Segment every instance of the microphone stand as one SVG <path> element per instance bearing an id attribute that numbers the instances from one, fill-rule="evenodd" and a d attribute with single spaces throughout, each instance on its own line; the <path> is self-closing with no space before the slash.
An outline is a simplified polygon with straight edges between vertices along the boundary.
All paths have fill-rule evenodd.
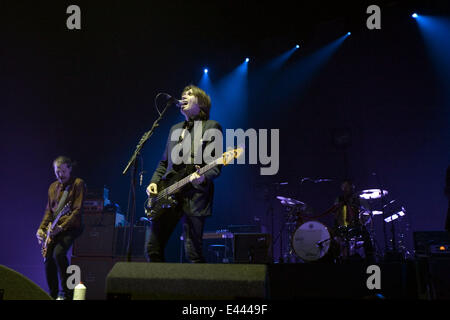
<path id="1" fill-rule="evenodd" d="M 169 100 L 158 118 L 154 122 L 151 129 L 144 134 L 136 147 L 136 149 L 122 173 L 123 175 L 127 174 L 128 170 L 133 167 L 131 178 L 129 198 L 127 217 L 127 221 L 130 221 L 129 227 L 130 227 L 128 236 L 127 247 L 127 261 L 130 262 L 131 260 L 132 235 L 134 226 L 134 221 L 136 210 L 136 186 L 137 166 L 136 162 L 141 150 L 146 142 L 152 135 L 155 129 L 155 128 L 159 126 L 159 122 L 162 118 L 169 106 L 173 101 Z M 124 231 L 124 237 L 127 235 Z"/>

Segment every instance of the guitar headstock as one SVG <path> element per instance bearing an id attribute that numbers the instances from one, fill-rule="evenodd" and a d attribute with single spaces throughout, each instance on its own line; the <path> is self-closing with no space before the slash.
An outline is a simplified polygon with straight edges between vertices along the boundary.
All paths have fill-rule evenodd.
<path id="1" fill-rule="evenodd" d="M 222 157 L 222 161 L 221 161 L 224 166 L 228 164 L 234 159 L 236 159 L 240 157 L 244 150 L 244 148 L 240 146 L 240 147 L 228 151 L 224 153 L 223 153 Z"/>
<path id="2" fill-rule="evenodd" d="M 62 209 L 61 211 L 63 215 L 67 213 L 69 210 L 70 212 L 71 201 L 69 201 Z"/>

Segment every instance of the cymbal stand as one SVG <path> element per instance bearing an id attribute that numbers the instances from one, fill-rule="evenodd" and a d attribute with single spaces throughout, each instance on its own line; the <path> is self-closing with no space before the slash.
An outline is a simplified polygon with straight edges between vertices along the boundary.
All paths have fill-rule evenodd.
<path id="1" fill-rule="evenodd" d="M 293 236 L 296 229 L 295 212 L 293 217 L 292 212 L 291 214 L 288 218 L 287 222 L 284 224 L 288 226 L 287 227 L 288 240 L 287 251 L 284 256 L 284 261 L 287 262 L 293 262 L 291 261 L 297 262 L 297 257 L 295 253 L 294 254 L 294 249 L 292 245 Z M 297 209 L 298 208 L 295 207 L 291 208 L 291 212 L 295 211 L 296 213 Z"/>
<path id="2" fill-rule="evenodd" d="M 370 241 L 374 250 L 374 254 L 377 258 L 376 259 L 377 261 L 380 256 L 380 249 L 377 241 L 375 237 L 374 216 L 372 211 L 372 207 L 370 205 L 369 209 L 370 223 L 369 233 Z"/>
<path id="3" fill-rule="evenodd" d="M 274 254 L 274 231 L 274 209 L 271 201 L 268 195 L 267 196 L 266 194 L 265 199 L 268 204 L 267 214 L 271 215 L 270 216 L 271 222 L 271 237 L 272 241 L 271 246 L 271 256 L 273 260 Z"/>

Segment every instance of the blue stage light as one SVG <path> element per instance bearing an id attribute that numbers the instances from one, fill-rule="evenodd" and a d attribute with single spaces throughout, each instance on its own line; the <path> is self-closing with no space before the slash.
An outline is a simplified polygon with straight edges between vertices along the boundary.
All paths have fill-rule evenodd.
<path id="1" fill-rule="evenodd" d="M 413 13 L 412 16 L 413 18 L 417 18 L 419 16 L 415 13 Z"/>
<path id="2" fill-rule="evenodd" d="M 206 67 L 204 70 L 205 75 L 207 72 L 208 74 L 208 69 Z"/>
<path id="3" fill-rule="evenodd" d="M 351 32 L 348 32 L 347 35 L 351 35 Z"/>
<path id="4" fill-rule="evenodd" d="M 249 58 L 247 58 L 246 57 L 245 62 L 249 62 Z"/>
<path id="5" fill-rule="evenodd" d="M 299 47 L 299 45 L 296 45 L 297 50 Z"/>

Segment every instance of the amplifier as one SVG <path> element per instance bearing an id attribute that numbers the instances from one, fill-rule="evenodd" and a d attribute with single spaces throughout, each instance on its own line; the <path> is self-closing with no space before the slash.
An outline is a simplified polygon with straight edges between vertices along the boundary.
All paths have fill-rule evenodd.
<path id="1" fill-rule="evenodd" d="M 270 263 L 272 259 L 271 254 L 271 238 L 270 234 L 262 233 L 235 233 L 233 240 L 234 262 L 237 263 L 258 263 L 262 264 L 266 263 Z"/>
<path id="2" fill-rule="evenodd" d="M 433 256 L 446 256 L 450 257 L 450 245 L 448 244 L 442 244 L 440 245 L 431 245 L 429 249 L 430 254 Z"/>
<path id="3" fill-rule="evenodd" d="M 150 228 L 147 226 L 135 226 L 133 229 L 132 238 L 131 257 L 146 259 L 147 255 L 147 244 L 149 239 L 150 233 Z M 117 227 L 114 238 L 114 249 L 113 247 L 115 257 L 127 257 L 127 247 L 130 227 Z"/>
<path id="4" fill-rule="evenodd" d="M 208 231 L 203 233 L 202 253 L 207 263 L 229 263 L 233 262 L 233 233 L 227 232 L 220 232 Z M 184 243 L 184 238 L 182 234 L 180 237 L 180 263 L 188 262 L 185 256 Z"/>
<path id="5" fill-rule="evenodd" d="M 123 214 L 112 212 L 97 212 L 87 213 L 83 212 L 83 224 L 87 226 L 120 226 L 125 224 L 125 218 Z"/>
<path id="6" fill-rule="evenodd" d="M 424 257 L 428 256 L 437 255 L 448 254 L 448 250 L 450 243 L 450 232 L 444 231 L 417 231 L 413 233 L 415 253 L 417 257 Z"/>
<path id="7" fill-rule="evenodd" d="M 232 233 L 260 233 L 261 231 L 261 227 L 256 225 L 228 225 L 226 230 L 227 230 Z"/>
<path id="8" fill-rule="evenodd" d="M 84 213 L 97 212 L 102 212 L 104 208 L 104 199 L 102 198 L 100 199 L 87 199 L 83 201 L 83 211 Z"/>
<path id="9" fill-rule="evenodd" d="M 117 219 L 117 213 L 111 213 L 101 212 L 103 213 L 83 214 L 84 229 L 82 233 L 75 241 L 73 247 L 73 255 L 78 256 L 92 256 L 113 257 L 113 243 L 115 226 Z"/>
<path id="10" fill-rule="evenodd" d="M 90 225 L 86 225 L 82 233 L 79 237 L 75 239 L 73 247 L 73 256 L 86 256 L 109 257 L 113 257 L 113 249 L 114 229 L 114 225 L 100 225 L 94 226 Z"/>
<path id="11" fill-rule="evenodd" d="M 109 189 L 108 189 L 105 187 L 94 187 L 92 188 L 88 188 L 85 197 L 85 199 L 109 199 Z"/>

